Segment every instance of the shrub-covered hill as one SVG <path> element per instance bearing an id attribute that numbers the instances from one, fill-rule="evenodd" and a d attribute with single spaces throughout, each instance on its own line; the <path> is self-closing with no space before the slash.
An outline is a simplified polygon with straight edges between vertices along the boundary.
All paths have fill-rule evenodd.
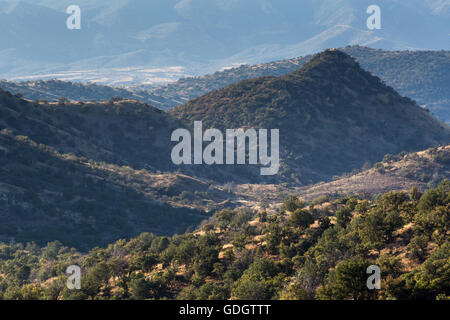
<path id="1" fill-rule="evenodd" d="M 450 181 L 444 181 L 437 187 L 422 194 L 415 188 L 408 194 L 400 192 L 389 192 L 375 200 L 351 197 L 343 197 L 331 202 L 324 197 L 306 203 L 293 196 L 288 198 L 278 213 L 268 215 L 263 212 L 219 210 L 199 231 L 171 237 L 158 237 L 146 232 L 129 241 L 120 240 L 104 248 L 94 248 L 86 254 L 81 254 L 54 241 L 42 248 L 34 243 L 0 243 L 0 297 L 6 299 L 251 299 L 450 299 Z M 66 286 L 65 268 L 75 264 L 82 268 L 81 289 L 69 290 Z M 381 290 L 367 289 L 367 268 L 375 264 L 381 269 Z"/>
<path id="2" fill-rule="evenodd" d="M 443 121 L 450 122 L 450 52 L 446 51 L 387 51 L 358 46 L 348 46 L 340 50 L 354 57 L 364 69 L 379 77 L 387 84 L 392 87 L 402 95 L 407 96 L 417 101 L 420 105 L 424 105 Z M 312 55 L 255 65 L 245 65 L 199 77 L 181 79 L 175 82 L 162 87 L 149 90 L 153 95 L 170 99 L 169 103 L 157 104 L 158 107 L 171 108 L 181 103 L 238 82 L 244 80 L 264 76 L 279 76 L 287 74 L 296 70 L 311 59 Z"/>
<path id="3" fill-rule="evenodd" d="M 306 64 L 298 70 L 282 77 L 263 77 L 243 81 L 192 100 L 185 104 L 172 109 L 170 113 L 183 120 L 202 120 L 205 128 L 215 128 L 222 129 L 247 127 L 273 129 L 280 129 L 280 150 L 282 165 L 280 176 L 284 179 L 301 183 L 310 183 L 328 179 L 333 176 L 359 168 L 367 161 L 373 162 L 380 161 L 387 152 L 395 154 L 404 151 L 415 151 L 450 141 L 450 128 L 434 118 L 408 98 L 402 97 L 390 87 L 386 86 L 380 79 L 363 70 L 353 58 L 338 50 L 328 50 L 315 56 Z"/>
<path id="4" fill-rule="evenodd" d="M 15 136 L 10 131 L 2 130 L 0 136 L 0 241 L 34 241 L 41 244 L 58 239 L 65 244 L 85 250 L 100 245 L 105 245 L 120 238 L 129 238 L 145 231 L 150 231 L 156 234 L 166 234 L 182 233 L 188 229 L 196 226 L 208 216 L 204 211 L 205 206 L 199 201 L 198 207 L 183 203 L 181 198 L 178 204 L 173 203 L 179 193 L 170 189 L 175 189 L 176 184 L 163 182 L 144 170 L 136 171 L 129 167 L 121 167 L 91 160 L 71 154 L 62 154 L 43 144 L 38 144 L 25 136 Z M 193 186 L 200 190 L 201 183 Z M 209 195 L 214 200 L 214 191 Z"/>
<path id="5" fill-rule="evenodd" d="M 115 98 L 108 101 L 96 102 L 30 102 L 10 93 L 0 89 L 0 129 L 8 129 L 15 135 L 22 135 L 27 136 L 37 143 L 52 147 L 60 153 L 69 153 L 92 160 L 123 166 L 129 166 L 135 169 L 145 169 L 153 173 L 179 171 L 195 176 L 223 182 L 236 181 L 248 182 L 246 172 L 250 168 L 239 168 L 230 171 L 225 168 L 212 168 L 208 166 L 198 166 L 192 165 L 178 166 L 173 164 L 171 157 L 171 152 L 176 143 L 171 141 L 171 134 L 175 129 L 187 127 L 184 122 L 169 114 L 153 106 L 134 100 Z"/>

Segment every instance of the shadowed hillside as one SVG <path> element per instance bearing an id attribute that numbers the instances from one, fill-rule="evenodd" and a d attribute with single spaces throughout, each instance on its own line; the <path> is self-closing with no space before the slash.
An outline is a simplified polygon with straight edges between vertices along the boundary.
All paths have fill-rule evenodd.
<path id="1" fill-rule="evenodd" d="M 175 206 L 168 201 L 162 201 L 165 189 L 161 189 L 159 197 L 156 192 L 158 188 L 154 187 L 153 193 L 147 189 L 152 186 L 152 176 L 145 171 L 137 172 L 128 167 L 122 167 L 100 163 L 70 154 L 60 154 L 50 147 L 35 142 L 24 136 L 14 136 L 9 130 L 1 130 L 0 135 L 0 216 L 1 223 L 0 232 L 0 241 L 34 241 L 41 244 L 58 239 L 65 244 L 85 250 L 94 246 L 103 245 L 121 238 L 135 236 L 144 231 L 149 231 L 159 234 L 183 233 L 188 228 L 196 225 L 207 216 L 202 211 L 188 208 L 181 205 Z"/>

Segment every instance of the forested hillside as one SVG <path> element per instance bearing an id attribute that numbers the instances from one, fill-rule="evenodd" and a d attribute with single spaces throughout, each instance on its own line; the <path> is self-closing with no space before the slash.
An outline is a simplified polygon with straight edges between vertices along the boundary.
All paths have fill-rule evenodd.
<path id="1" fill-rule="evenodd" d="M 348 196 L 331 201 L 325 196 L 306 203 L 294 196 L 288 198 L 279 212 L 274 214 L 224 210 L 218 212 L 197 232 L 171 237 L 158 237 L 146 232 L 129 241 L 120 240 L 104 248 L 96 248 L 85 254 L 80 254 L 56 241 L 40 247 L 33 243 L 0 244 L 0 296 L 5 299 L 247 299 L 450 299 L 450 245 L 449 240 L 450 184 L 448 180 L 422 194 L 414 187 L 409 194 L 397 192 L 387 193 L 374 200 Z M 75 264 L 82 267 L 81 290 L 70 290 L 64 285 L 67 277 L 64 273 L 67 266 Z M 379 266 L 382 274 L 380 290 L 368 290 L 366 268 L 375 264 Z"/>
<path id="2" fill-rule="evenodd" d="M 158 109 L 147 104 L 132 100 L 113 99 L 102 102 L 81 102 L 75 103 L 63 101 L 52 103 L 47 102 L 33 103 L 24 100 L 12 95 L 8 92 L 0 91 L 0 128 L 10 129 L 14 134 L 28 136 L 37 143 L 41 143 L 53 147 L 63 153 L 71 153 L 94 160 L 123 165 L 131 165 L 136 169 L 145 168 L 152 170 L 168 168 L 171 164 L 170 159 L 170 149 L 167 143 L 171 133 L 174 129 L 182 126 L 180 122 Z"/>

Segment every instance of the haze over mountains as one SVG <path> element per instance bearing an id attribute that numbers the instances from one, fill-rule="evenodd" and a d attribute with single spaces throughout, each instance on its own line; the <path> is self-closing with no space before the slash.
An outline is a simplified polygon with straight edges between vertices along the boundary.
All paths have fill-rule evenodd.
<path id="1" fill-rule="evenodd" d="M 310 1 L 264 0 L 241 1 L 197 0 L 110 1 L 104 0 L 78 1 L 82 11 L 82 30 L 68 30 L 64 24 L 68 16 L 65 11 L 72 1 L 32 0 L 0 0 L 0 28 L 5 31 L 0 35 L 0 77 L 14 79 L 38 79 L 59 78 L 67 80 L 90 80 L 105 83 L 150 83 L 173 80 L 183 75 L 208 73 L 237 64 L 262 62 L 306 55 L 331 47 L 341 47 L 351 44 L 369 45 L 376 48 L 391 49 L 450 49 L 449 1 L 378 1 L 382 11 L 382 30 L 369 31 L 366 27 L 367 8 L 374 1 L 348 0 L 337 1 L 321 0 Z"/>

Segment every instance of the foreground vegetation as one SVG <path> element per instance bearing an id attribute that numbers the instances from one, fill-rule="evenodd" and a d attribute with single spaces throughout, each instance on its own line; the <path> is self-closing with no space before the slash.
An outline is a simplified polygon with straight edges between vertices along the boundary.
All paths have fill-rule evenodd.
<path id="1" fill-rule="evenodd" d="M 0 297 L 6 299 L 316 299 L 450 299 L 450 244 L 449 240 L 450 206 L 450 181 L 444 181 L 424 194 L 413 188 L 409 194 L 401 192 L 389 192 L 373 199 L 361 199 L 350 196 L 331 201 L 325 196 L 306 203 L 292 195 L 288 198 L 279 212 L 271 215 L 261 212 L 224 210 L 217 212 L 195 232 L 171 237 L 159 237 L 145 233 L 130 241 L 120 240 L 104 248 L 95 248 L 85 254 L 69 248 L 56 241 L 41 247 L 33 243 L 4 243 L 0 245 Z M 73 263 L 82 267 L 81 290 L 66 289 L 66 268 Z M 373 264 L 379 265 L 382 273 L 381 290 L 368 290 L 366 268 Z"/>

